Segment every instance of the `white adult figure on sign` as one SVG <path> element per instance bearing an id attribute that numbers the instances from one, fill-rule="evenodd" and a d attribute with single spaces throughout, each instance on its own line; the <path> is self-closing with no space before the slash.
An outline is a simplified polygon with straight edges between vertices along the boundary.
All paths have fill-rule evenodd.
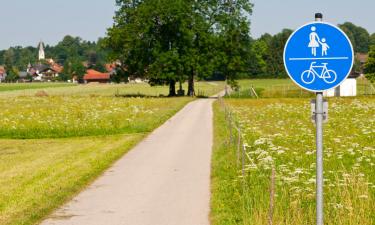
<path id="1" fill-rule="evenodd" d="M 327 56 L 327 51 L 330 47 L 329 46 L 326 42 L 326 39 L 324 38 L 323 37 L 320 43 L 322 47 L 322 56 Z"/>
<path id="2" fill-rule="evenodd" d="M 316 27 L 312 25 L 311 30 L 312 31 L 309 36 L 310 41 L 308 47 L 312 49 L 312 55 L 315 56 L 316 56 L 316 48 L 320 47 L 320 39 L 318 35 L 315 31 L 316 31 Z"/>

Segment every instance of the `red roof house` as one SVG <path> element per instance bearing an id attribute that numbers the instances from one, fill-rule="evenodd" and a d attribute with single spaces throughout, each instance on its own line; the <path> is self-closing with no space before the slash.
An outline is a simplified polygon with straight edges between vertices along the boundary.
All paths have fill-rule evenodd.
<path id="1" fill-rule="evenodd" d="M 90 69 L 86 71 L 86 73 L 83 78 L 86 84 L 87 83 L 93 82 L 104 83 L 109 83 L 110 81 L 110 74 L 108 73 L 102 73 L 98 71 L 91 69 Z"/>

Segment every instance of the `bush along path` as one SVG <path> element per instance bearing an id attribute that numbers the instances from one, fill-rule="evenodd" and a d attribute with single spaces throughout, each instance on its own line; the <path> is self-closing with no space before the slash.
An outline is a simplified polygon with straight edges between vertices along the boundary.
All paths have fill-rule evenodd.
<path id="1" fill-rule="evenodd" d="M 210 179 L 210 165 L 213 134 L 212 119 L 212 99 L 202 99 L 190 103 L 167 122 L 153 132 L 143 141 L 121 159 L 101 177 L 71 201 L 58 210 L 41 224 L 45 225 L 56 224 L 83 225 L 88 224 L 92 225 L 113 224 L 118 225 L 123 224 L 142 225 L 146 224 L 161 225 L 209 225 Z"/>

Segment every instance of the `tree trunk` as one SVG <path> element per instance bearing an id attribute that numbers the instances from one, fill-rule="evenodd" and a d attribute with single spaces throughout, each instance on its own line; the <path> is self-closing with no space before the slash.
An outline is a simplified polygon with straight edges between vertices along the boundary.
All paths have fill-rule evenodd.
<path id="1" fill-rule="evenodd" d="M 188 80 L 188 90 L 187 95 L 190 96 L 195 96 L 194 80 L 194 68 L 193 70 L 192 68 L 191 73 Z"/>
<path id="2" fill-rule="evenodd" d="M 169 95 L 167 96 L 176 96 L 176 91 L 175 84 L 176 86 L 176 81 L 172 80 L 170 80 L 169 87 Z"/>

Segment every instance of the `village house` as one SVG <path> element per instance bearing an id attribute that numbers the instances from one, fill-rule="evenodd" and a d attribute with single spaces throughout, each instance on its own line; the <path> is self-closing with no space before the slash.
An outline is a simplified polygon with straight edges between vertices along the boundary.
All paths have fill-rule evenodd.
<path id="1" fill-rule="evenodd" d="M 50 81 L 56 79 L 63 70 L 62 66 L 56 63 L 55 63 L 53 59 L 45 59 L 44 45 L 41 41 L 38 46 L 39 50 L 38 58 L 39 62 L 37 64 L 33 65 L 29 64 L 27 68 L 27 74 L 31 76 L 34 81 Z M 42 61 L 46 61 L 43 64 Z"/>
<path id="2" fill-rule="evenodd" d="M 98 71 L 91 69 L 90 69 L 86 71 L 86 73 L 83 78 L 85 83 L 93 83 L 91 82 L 100 83 L 109 83 L 110 81 L 110 74 L 108 73 L 102 73 Z"/>

